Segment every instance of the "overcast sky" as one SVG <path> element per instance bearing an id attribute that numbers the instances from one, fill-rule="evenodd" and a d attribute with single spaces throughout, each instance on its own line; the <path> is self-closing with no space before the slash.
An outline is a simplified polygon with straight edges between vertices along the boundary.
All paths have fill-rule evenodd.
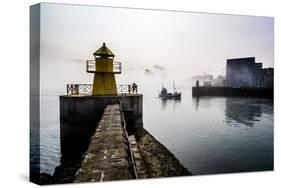
<path id="1" fill-rule="evenodd" d="M 111 8 L 87 6 L 52 4 L 41 4 L 41 44 L 40 48 L 41 78 L 41 94 L 64 93 L 67 83 L 93 83 L 93 74 L 86 73 L 86 60 L 93 59 L 93 53 L 105 42 L 107 46 L 115 55 L 115 61 L 122 61 L 122 74 L 117 76 L 117 84 L 125 84 L 136 82 L 143 88 L 157 87 L 158 91 L 161 87 L 161 83 L 171 85 L 173 80 L 182 88 L 190 86 L 190 78 L 195 75 L 206 73 L 225 75 L 226 58 L 255 56 L 257 62 L 262 62 L 265 67 L 273 67 L 274 27 L 273 18 L 265 17 L 244 16 L 163 11 L 157 11 L 134 9 Z"/>

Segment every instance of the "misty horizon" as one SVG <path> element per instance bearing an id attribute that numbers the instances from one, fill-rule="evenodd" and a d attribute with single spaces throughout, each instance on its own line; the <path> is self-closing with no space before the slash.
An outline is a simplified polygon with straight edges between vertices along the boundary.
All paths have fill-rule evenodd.
<path id="1" fill-rule="evenodd" d="M 66 84 L 74 83 L 81 84 L 92 84 L 94 75 L 85 72 L 86 60 L 94 59 L 93 54 L 105 41 L 107 46 L 115 55 L 114 60 L 122 62 L 122 75 L 116 75 L 117 85 L 136 83 L 140 86 L 140 91 L 149 89 L 160 90 L 162 83 L 170 89 L 174 79 L 178 89 L 188 88 L 195 84 L 190 80 L 194 75 L 212 74 L 216 77 L 218 75 L 225 75 L 226 60 L 232 58 L 247 57 L 251 56 L 256 58 L 256 62 L 262 62 L 264 67 L 273 67 L 274 63 L 273 51 L 274 43 L 274 33 L 273 18 L 267 17 L 228 15 L 186 12 L 160 11 L 103 7 L 53 4 L 41 3 L 41 30 L 40 53 L 41 94 L 65 94 Z"/>

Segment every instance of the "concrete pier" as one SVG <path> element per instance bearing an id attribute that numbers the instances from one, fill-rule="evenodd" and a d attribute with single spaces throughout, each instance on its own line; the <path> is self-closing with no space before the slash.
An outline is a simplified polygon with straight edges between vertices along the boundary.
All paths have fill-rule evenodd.
<path id="1" fill-rule="evenodd" d="M 116 104 L 120 101 L 122 105 L 122 108 L 126 114 L 127 111 L 128 116 L 127 118 L 125 113 L 125 119 L 134 119 L 134 121 L 131 121 L 129 126 L 136 127 L 143 127 L 142 114 L 143 98 L 141 94 L 135 94 L 133 95 L 129 95 L 107 96 L 72 96 L 74 95 L 68 96 L 60 96 L 60 120 L 64 122 L 78 122 L 76 121 L 82 122 L 97 121 L 100 117 L 101 114 L 107 105 Z"/>
<path id="2" fill-rule="evenodd" d="M 109 180 L 122 180 L 136 178 L 134 173 L 134 169 L 132 164 L 132 160 L 130 152 L 130 147 L 127 139 L 126 138 L 126 131 L 122 125 L 121 114 L 120 109 L 118 104 L 107 106 L 98 125 L 96 132 L 92 137 L 89 147 L 81 164 L 81 166 L 77 172 L 74 182 L 104 181 Z"/>
<path id="3" fill-rule="evenodd" d="M 128 135 L 126 122 L 122 107 L 120 104 L 107 105 L 101 113 L 101 116 L 96 124 L 93 122 L 85 125 L 78 122 L 76 125 L 72 124 L 65 125 L 63 133 L 72 135 L 76 134 L 77 137 L 67 137 L 67 142 L 61 142 L 64 144 L 71 144 L 61 146 L 65 153 L 62 152 L 61 165 L 57 167 L 53 176 L 46 174 L 42 174 L 42 184 L 66 183 L 77 182 L 102 181 L 135 179 L 180 176 L 192 174 L 186 168 L 181 165 L 174 155 L 143 128 L 137 128 Z M 96 128 L 90 133 L 86 131 L 87 126 Z M 91 135 L 87 138 L 81 137 L 81 134 L 87 135 Z M 61 135 L 62 139 L 68 135 Z M 79 129 L 85 130 L 79 132 Z M 64 150 L 67 148 L 67 152 Z"/>
<path id="4" fill-rule="evenodd" d="M 122 111 L 124 112 L 124 116 L 128 129 L 133 128 L 139 128 L 143 126 L 142 103 L 142 95 L 135 94 L 133 95 L 105 96 L 60 96 L 60 119 L 61 153 L 62 154 L 61 161 L 64 162 L 68 162 L 75 161 L 80 158 L 82 154 L 86 151 L 90 138 L 94 132 L 103 112 L 107 105 L 118 104 L 120 103 L 122 106 Z"/>
<path id="5" fill-rule="evenodd" d="M 192 175 L 187 169 L 183 167 L 173 154 L 168 151 L 168 150 L 143 128 L 138 128 L 135 133 L 128 136 L 126 128 L 126 124 L 124 120 L 124 115 L 118 103 L 114 105 L 108 105 L 105 109 L 97 128 L 91 139 L 88 149 L 85 153 L 80 166 L 75 175 L 73 182 L 106 181 L 150 178 Z"/>

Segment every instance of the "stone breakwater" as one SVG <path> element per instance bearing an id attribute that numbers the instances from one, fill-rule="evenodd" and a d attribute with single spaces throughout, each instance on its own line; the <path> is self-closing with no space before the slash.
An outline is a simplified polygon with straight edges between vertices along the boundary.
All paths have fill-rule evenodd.
<path id="1" fill-rule="evenodd" d="M 154 138 L 149 132 L 144 129 L 138 129 L 136 132 L 136 138 L 137 144 L 139 148 L 140 153 L 143 159 L 144 165 L 149 177 L 152 178 L 167 177 L 180 176 L 184 176 L 191 175 L 191 171 L 190 173 L 184 166 L 183 167 L 174 155 L 163 145 Z"/>
<path id="2" fill-rule="evenodd" d="M 159 142 L 143 128 L 138 129 L 133 133 L 129 137 L 126 128 L 126 124 L 123 120 L 122 112 L 119 105 L 116 104 L 107 106 L 97 127 L 96 132 L 92 137 L 89 147 L 82 162 L 80 167 L 77 172 L 74 182 L 102 181 L 135 179 L 165 177 L 191 175 L 191 173 L 185 168 L 179 162 L 172 153 L 171 153 Z"/>
<path id="3" fill-rule="evenodd" d="M 119 104 L 114 104 L 106 107 L 98 124 L 94 134 L 91 136 L 88 148 L 81 159 L 71 164 L 63 164 L 56 168 L 54 175 L 52 176 L 45 174 L 41 175 L 41 184 L 66 183 L 77 182 L 98 182 L 116 180 L 122 180 L 165 177 L 181 176 L 192 175 L 185 167 L 184 168 L 172 153 L 143 128 L 138 128 L 128 134 L 123 112 Z"/>

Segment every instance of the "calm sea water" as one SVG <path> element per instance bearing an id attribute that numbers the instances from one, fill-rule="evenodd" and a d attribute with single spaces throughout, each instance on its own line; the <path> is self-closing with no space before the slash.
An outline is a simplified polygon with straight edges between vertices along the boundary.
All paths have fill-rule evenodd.
<path id="1" fill-rule="evenodd" d="M 207 174 L 233 172 L 273 170 L 273 101 L 268 99 L 233 97 L 210 97 L 192 98 L 190 90 L 183 91 L 182 100 L 164 100 L 154 97 L 144 97 L 143 112 L 144 128 L 148 130 L 153 136 L 163 144 L 178 158 L 180 162 L 194 174 Z M 41 172 L 53 173 L 56 166 L 59 165 L 60 155 L 59 106 L 59 96 L 42 96 L 41 101 L 40 157 L 41 163 Z"/>

